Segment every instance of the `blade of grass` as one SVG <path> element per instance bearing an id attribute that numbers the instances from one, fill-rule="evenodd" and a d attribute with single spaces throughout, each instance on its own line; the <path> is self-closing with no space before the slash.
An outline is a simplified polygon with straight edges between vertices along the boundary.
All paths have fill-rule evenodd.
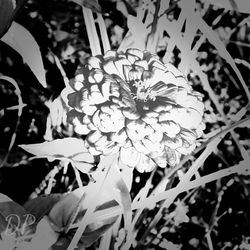
<path id="1" fill-rule="evenodd" d="M 107 33 L 107 29 L 105 25 L 104 20 L 101 14 L 98 13 L 97 16 L 97 23 L 98 23 L 101 36 L 101 38 L 104 52 L 103 50 L 103 54 L 104 53 L 110 50 L 111 49 L 110 44 Z"/>
<path id="2" fill-rule="evenodd" d="M 227 50 L 224 44 L 219 38 L 217 33 L 211 29 L 211 28 L 202 18 L 197 12 L 194 12 L 192 16 L 192 17 L 194 21 L 198 26 L 202 33 L 206 36 L 209 41 L 217 50 L 220 56 L 225 59 L 227 63 L 231 66 L 238 78 L 241 83 L 242 86 L 248 99 L 249 102 L 250 98 L 250 92 L 242 76 L 233 59 Z"/>
<path id="3" fill-rule="evenodd" d="M 101 54 L 101 49 L 99 39 L 98 37 L 96 28 L 95 23 L 93 16 L 93 14 L 91 10 L 82 6 L 83 15 L 87 31 L 91 52 L 93 56 Z"/>
<path id="4" fill-rule="evenodd" d="M 99 172 L 99 179 L 95 184 L 91 183 L 87 186 L 86 194 L 85 199 L 86 204 L 89 204 L 88 208 L 82 219 L 76 232 L 67 249 L 68 250 L 74 250 L 76 247 L 83 233 L 87 226 L 90 222 L 93 217 L 96 206 L 98 201 L 99 200 L 94 197 L 98 197 L 98 195 L 101 191 L 110 172 L 110 170 L 115 161 L 110 164 L 110 166 L 105 168 L 103 172 Z"/>
<path id="5" fill-rule="evenodd" d="M 226 117 L 221 106 L 216 97 L 208 81 L 207 75 L 202 71 L 200 66 L 198 62 L 195 59 L 192 53 L 190 48 L 189 50 L 186 46 L 186 42 L 181 35 L 181 33 L 176 32 L 176 29 L 178 29 L 178 26 L 176 26 L 176 23 L 171 22 L 166 19 L 166 31 L 169 33 L 170 37 L 176 41 L 176 44 L 181 51 L 182 52 L 182 56 L 188 59 L 188 63 L 190 64 L 192 68 L 197 74 L 200 78 L 204 88 L 204 90 L 208 92 L 209 96 L 215 105 L 217 109 L 223 118 L 226 120 Z"/>
<path id="6" fill-rule="evenodd" d="M 202 70 L 199 64 L 192 55 L 191 50 L 188 50 L 185 45 L 185 41 L 181 36 L 180 34 L 175 32 L 172 26 L 172 23 L 167 20 L 166 20 L 169 33 L 170 33 L 172 37 L 176 40 L 178 44 L 177 44 L 181 51 L 183 55 L 184 56 L 189 59 L 189 62 L 192 67 L 193 70 L 197 73 L 200 78 L 204 88 L 208 93 L 211 99 L 215 105 L 218 111 L 223 118 L 224 122 L 228 125 L 230 124 L 224 112 L 222 107 L 212 89 L 208 81 L 208 77 L 207 76 Z M 244 154 L 244 149 L 241 144 L 240 144 L 234 131 L 230 131 L 231 135 L 242 155 Z"/>
<path id="7" fill-rule="evenodd" d="M 139 208 L 135 213 L 130 230 L 128 233 L 130 236 L 129 240 L 127 240 L 122 250 L 129 249 L 131 245 L 135 239 L 136 235 L 137 235 L 135 231 L 134 230 L 135 224 L 137 223 L 140 216 L 144 209 L 145 208 Z M 151 174 L 144 187 L 142 188 L 141 189 L 134 199 L 134 201 L 137 201 L 142 200 L 146 198 L 148 194 L 152 184 L 152 179 L 154 175 L 156 172 L 156 167 L 151 173 Z"/>
<path id="8" fill-rule="evenodd" d="M 241 161 L 240 163 L 229 168 L 223 169 L 207 175 L 203 176 L 198 179 L 189 182 L 187 186 L 181 188 L 177 187 L 171 189 L 147 198 L 141 201 L 133 202 L 132 206 L 132 210 L 136 210 L 142 208 L 150 206 L 160 201 L 167 199 L 172 196 L 190 190 L 204 185 L 211 182 L 228 176 L 233 174 L 237 174 L 250 175 L 249 166 L 249 162 Z M 118 215 L 122 215 L 122 209 L 118 206 L 112 208 L 103 210 L 101 211 L 95 212 L 94 216 L 91 222 L 94 222 L 106 219 Z M 77 227 L 80 223 L 75 223 L 71 228 Z"/>
<path id="9" fill-rule="evenodd" d="M 153 17 L 153 22 L 151 27 L 151 31 L 148 37 L 146 44 L 146 49 L 154 53 L 156 52 L 157 45 L 159 38 L 159 30 L 157 25 L 158 23 L 158 14 L 160 9 L 161 1 L 162 0 L 157 0 L 156 3 L 156 5 Z"/>
<path id="10" fill-rule="evenodd" d="M 138 245 L 144 245 L 145 243 L 146 238 L 150 232 L 157 224 L 162 217 L 162 213 L 164 208 L 168 208 L 174 201 L 179 194 L 181 193 L 176 190 L 182 190 L 188 187 L 190 180 L 192 177 L 198 170 L 203 164 L 204 162 L 207 158 L 214 150 L 220 141 L 219 137 L 217 140 L 215 140 L 210 144 L 193 164 L 185 174 L 180 180 L 180 181 L 176 188 L 173 188 L 178 192 L 172 193 L 170 194 L 172 195 L 167 196 L 164 202 L 160 207 L 157 213 L 154 217 L 145 231 Z"/>
<path id="11" fill-rule="evenodd" d="M 207 145 L 217 137 L 224 137 L 228 132 L 232 132 L 235 128 L 240 127 L 248 127 L 250 122 L 250 116 L 247 117 L 229 126 L 227 126 L 223 129 L 220 131 L 215 135 L 210 138 L 205 142 L 198 148 L 193 152 L 196 153 L 203 149 L 203 148 L 207 147 Z"/>
<path id="12" fill-rule="evenodd" d="M 199 158 L 194 162 L 191 173 L 190 171 L 183 177 L 185 181 L 189 180 L 202 163 L 203 163 L 208 155 L 212 152 L 214 148 L 230 130 L 249 124 L 250 116 L 241 121 L 234 124 L 228 127 L 221 131 L 210 139 L 208 143 L 206 143 L 206 148 Z M 197 180 L 189 182 L 188 185 L 188 189 L 190 189 L 201 186 L 207 183 L 226 176 L 236 173 L 241 173 L 245 171 L 249 170 L 247 161 L 242 161 L 241 163 L 235 166 L 215 172 L 215 173 L 201 177 Z M 143 200 L 134 199 L 132 205 L 132 210 L 145 208 L 146 207 L 150 207 L 154 204 L 162 200 L 167 199 L 173 195 L 177 192 L 179 187 L 174 188 L 164 192 L 155 194 Z M 100 212 L 95 212 L 95 219 L 98 220 L 102 219 L 106 219 L 116 215 L 120 215 L 122 212 L 121 208 L 118 206 L 113 208 L 104 210 Z M 71 228 L 75 227 L 79 224 L 74 224 Z M 181 189 L 181 192 L 184 192 L 186 190 Z"/>
<path id="13" fill-rule="evenodd" d="M 183 1 L 183 0 L 179 2 L 179 5 L 181 9 L 181 15 L 180 13 L 181 19 L 181 23 L 185 24 L 185 30 L 183 34 L 183 39 L 185 43 L 186 50 L 191 50 L 192 43 L 195 37 L 196 33 L 198 29 L 197 24 L 195 23 L 191 17 L 193 12 L 194 12 L 195 6 L 195 1 L 193 0 L 187 1 Z M 188 60 L 189 62 L 189 57 L 188 57 L 184 54 L 185 55 L 181 57 L 181 61 L 179 66 L 180 70 L 184 73 L 188 73 L 189 68 L 188 67 L 189 65 Z M 185 53 L 185 50 L 182 50 L 182 53 Z M 179 27 L 182 28 L 182 27 L 183 26 Z"/>
<path id="14" fill-rule="evenodd" d="M 4 157 L 1 163 L 0 164 L 0 168 L 3 167 L 7 160 L 10 152 L 15 142 L 17 130 L 20 122 L 20 120 L 22 113 L 23 108 L 27 105 L 25 104 L 24 104 L 21 96 L 21 92 L 19 87 L 17 83 L 13 78 L 6 76 L 0 75 L 0 79 L 9 83 L 15 88 L 15 91 L 14 91 L 17 96 L 18 100 L 18 110 L 17 119 L 14 131 L 11 138 L 8 148 L 7 152 Z"/>
<path id="15" fill-rule="evenodd" d="M 100 243 L 99 248 L 97 249 L 101 250 L 106 249 L 110 249 L 110 247 L 112 236 L 112 229 L 114 225 L 106 232 L 105 233 L 102 237 Z"/>

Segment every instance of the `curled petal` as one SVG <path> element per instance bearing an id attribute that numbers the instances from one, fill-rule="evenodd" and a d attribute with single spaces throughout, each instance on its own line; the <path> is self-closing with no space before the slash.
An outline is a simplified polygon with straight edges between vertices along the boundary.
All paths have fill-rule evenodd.
<path id="1" fill-rule="evenodd" d="M 124 67 L 127 66 L 131 66 L 131 64 L 127 59 L 121 58 L 123 59 L 120 59 L 116 61 L 114 62 L 116 63 L 114 63 L 119 73 L 119 76 L 124 80 L 126 80 L 126 77 L 124 75 Z"/>
<path id="2" fill-rule="evenodd" d="M 148 124 L 156 124 L 158 121 L 158 119 L 154 117 L 150 117 L 146 116 L 142 118 L 143 121 Z"/>
<path id="3" fill-rule="evenodd" d="M 88 126 L 84 124 L 80 123 L 80 121 L 75 117 L 72 122 L 73 122 L 73 123 L 75 127 L 75 132 L 79 134 L 84 135 L 88 134 L 90 131 L 88 128 Z"/>
<path id="4" fill-rule="evenodd" d="M 103 68 L 106 73 L 111 75 L 114 74 L 120 76 L 121 76 L 120 73 L 115 65 L 113 60 L 110 60 L 108 61 L 103 64 Z"/>
<path id="5" fill-rule="evenodd" d="M 167 161 L 170 166 L 175 166 L 179 163 L 180 157 L 177 152 L 177 151 L 172 149 L 168 147 L 167 146 L 165 150 L 166 150 Z"/>
<path id="6" fill-rule="evenodd" d="M 98 108 L 94 105 L 87 105 L 82 107 L 82 111 L 86 114 L 91 116 L 92 115 L 94 114 L 97 109 Z"/>
<path id="7" fill-rule="evenodd" d="M 89 133 L 86 139 L 87 142 L 94 144 L 102 137 L 101 131 L 100 133 L 98 130 L 96 131 Z"/>
<path id="8" fill-rule="evenodd" d="M 151 159 L 145 155 L 141 154 L 140 160 L 138 165 L 136 167 L 137 170 L 142 173 L 145 172 L 150 172 L 157 166 L 155 162 Z"/>
<path id="9" fill-rule="evenodd" d="M 148 64 L 146 60 L 139 60 L 135 62 L 134 65 L 142 67 L 143 69 L 148 71 Z"/>
<path id="10" fill-rule="evenodd" d="M 127 137 L 127 135 L 124 128 L 119 131 L 115 133 L 113 133 L 110 135 L 110 139 L 113 141 L 119 143 L 117 144 L 122 144 L 126 141 Z"/>
<path id="11" fill-rule="evenodd" d="M 178 69 L 171 64 L 170 63 L 166 63 L 168 64 L 165 64 L 165 66 L 169 72 L 173 72 L 171 73 L 176 77 L 182 76 L 180 77 L 184 76 L 183 75 Z"/>
<path id="12" fill-rule="evenodd" d="M 91 68 L 95 68 L 100 69 L 101 67 L 101 62 L 100 58 L 96 57 L 90 57 L 88 60 L 88 64 Z"/>
<path id="13" fill-rule="evenodd" d="M 141 58 L 142 60 L 144 55 L 143 52 L 141 50 L 132 48 L 130 50 L 129 48 L 126 52 L 126 54 L 133 55 L 131 56 L 136 56 L 137 58 L 141 60 Z"/>
<path id="14" fill-rule="evenodd" d="M 149 134 L 151 134 L 153 131 L 153 129 L 145 124 L 142 120 L 130 120 L 132 121 L 128 121 L 126 125 L 126 131 L 128 135 L 131 140 L 140 140 L 142 139 Z"/>
<path id="15" fill-rule="evenodd" d="M 154 124 L 154 128 L 152 125 L 153 130 L 154 129 L 152 133 L 148 135 L 148 137 L 151 141 L 155 142 L 159 142 L 161 141 L 163 137 L 163 133 L 159 128 L 157 125 L 159 124 Z"/>
<path id="16" fill-rule="evenodd" d="M 166 159 L 166 155 L 160 155 L 162 156 L 158 156 L 152 159 L 154 160 L 154 161 L 159 167 L 164 168 L 166 167 L 167 163 Z"/>
<path id="17" fill-rule="evenodd" d="M 140 116 L 141 115 L 137 112 L 135 112 L 129 108 L 125 108 L 127 109 L 123 109 L 122 112 L 125 117 L 131 120 L 137 120 Z"/>
<path id="18" fill-rule="evenodd" d="M 160 146 L 160 143 L 155 143 L 148 139 L 149 138 L 144 138 L 142 141 L 143 144 L 150 152 L 153 151 L 159 150 Z"/>
<path id="19" fill-rule="evenodd" d="M 183 145 L 183 141 L 180 137 L 180 136 L 174 139 L 169 138 L 164 140 L 164 145 L 172 149 L 176 149 L 182 147 Z"/>
<path id="20" fill-rule="evenodd" d="M 122 162 L 127 165 L 131 167 L 134 167 L 138 165 L 140 160 L 140 156 L 141 156 L 139 152 L 134 149 L 133 147 L 128 147 L 130 148 L 121 148 L 120 153 L 120 157 Z"/>
<path id="21" fill-rule="evenodd" d="M 103 58 L 104 60 L 108 60 L 115 59 L 117 56 L 117 52 L 115 51 L 110 51 L 112 50 L 108 51 L 104 54 Z"/>
<path id="22" fill-rule="evenodd" d="M 141 142 L 143 141 L 133 141 L 132 143 L 134 147 L 137 151 L 146 155 L 150 154 L 150 152 L 146 146 Z"/>
<path id="23" fill-rule="evenodd" d="M 130 80 L 129 75 L 129 74 L 132 69 L 132 65 L 124 65 L 123 68 L 123 74 L 125 78 L 125 81 L 129 81 Z"/>
<path id="24" fill-rule="evenodd" d="M 110 132 L 115 132 L 120 130 L 120 129 L 124 127 L 124 117 L 118 112 L 119 111 L 115 112 L 109 107 L 102 107 L 102 111 L 98 110 L 97 110 L 93 116 L 93 123 L 100 131 L 105 133 Z"/>
<path id="25" fill-rule="evenodd" d="M 174 137 L 179 133 L 181 129 L 179 125 L 176 123 L 172 121 L 165 121 L 161 123 L 160 123 L 165 134 L 169 135 L 168 136 L 173 138 Z"/>

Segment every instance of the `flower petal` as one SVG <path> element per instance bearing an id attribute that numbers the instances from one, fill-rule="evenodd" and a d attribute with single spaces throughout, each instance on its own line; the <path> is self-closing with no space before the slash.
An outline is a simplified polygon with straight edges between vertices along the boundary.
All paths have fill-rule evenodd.
<path id="1" fill-rule="evenodd" d="M 136 167 L 137 170 L 142 173 L 145 172 L 150 172 L 156 167 L 157 167 L 156 163 L 151 159 L 145 155 L 141 154 L 140 160 L 138 165 Z"/>
<path id="2" fill-rule="evenodd" d="M 120 153 L 121 161 L 125 164 L 131 167 L 134 167 L 138 165 L 139 161 L 141 156 L 139 152 L 134 149 L 133 147 L 128 147 L 130 148 L 121 148 Z"/>

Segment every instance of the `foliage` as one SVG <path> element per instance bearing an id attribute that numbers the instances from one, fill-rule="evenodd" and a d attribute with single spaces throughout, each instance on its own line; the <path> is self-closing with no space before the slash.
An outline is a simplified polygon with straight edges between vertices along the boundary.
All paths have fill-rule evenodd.
<path id="1" fill-rule="evenodd" d="M 249 73 L 250 68 L 249 37 L 250 8 L 246 0 L 235 1 L 181 0 L 124 0 L 120 1 L 104 0 L 90 0 L 10 1 L 0 0 L 0 114 L 1 138 L 0 157 L 0 249 L 7 249 L 118 249 L 249 249 L 250 243 L 249 163 L 250 157 L 249 132 L 250 122 L 249 112 L 250 108 Z M 116 60 L 126 57 L 140 58 L 137 53 L 145 50 L 160 57 L 158 67 L 172 74 L 173 86 L 180 73 L 189 82 L 193 91 L 190 95 L 201 93 L 204 106 L 203 121 L 205 125 L 194 139 L 181 139 L 187 143 L 196 143 L 186 155 L 179 155 L 180 161 L 175 160 L 172 167 L 167 154 L 160 165 L 150 153 L 145 155 L 156 163 L 148 169 L 146 160 L 134 161 L 134 154 L 120 153 L 123 149 L 119 148 L 111 154 L 106 153 L 109 145 L 102 143 L 102 150 L 98 151 L 98 141 L 91 131 L 101 127 L 102 119 L 89 111 L 93 105 L 90 98 L 79 95 L 79 84 L 93 84 L 93 72 L 104 74 L 110 82 L 114 76 L 112 65 L 121 66 Z M 116 91 L 124 98 L 120 102 L 109 93 L 110 102 L 105 112 L 113 107 L 114 100 L 126 110 L 133 101 L 125 95 L 130 91 L 125 82 L 119 80 L 121 87 Z M 174 86 L 172 91 L 163 83 L 157 86 L 162 95 L 176 97 L 180 90 Z M 128 111 L 129 119 L 136 120 L 136 113 Z M 100 100 L 96 98 L 94 105 L 99 109 Z M 91 119 L 84 123 L 86 111 Z M 100 62 L 107 65 L 105 69 L 99 66 Z M 84 71 L 88 78 L 81 80 Z M 142 123 L 131 122 L 132 127 Z M 194 116 L 190 116 L 190 125 L 194 120 Z M 146 103 L 147 96 L 140 102 Z M 169 125 L 167 133 L 173 128 Z M 166 69 L 164 65 L 173 65 Z M 139 162 L 146 165 L 138 166 Z"/>

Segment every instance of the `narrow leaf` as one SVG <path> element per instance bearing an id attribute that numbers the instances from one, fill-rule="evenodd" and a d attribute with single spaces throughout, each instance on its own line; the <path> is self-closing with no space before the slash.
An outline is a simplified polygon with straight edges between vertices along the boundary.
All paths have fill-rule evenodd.
<path id="1" fill-rule="evenodd" d="M 111 221 L 113 222 L 104 225 L 95 230 L 89 232 L 85 232 L 82 236 L 79 242 L 79 245 L 83 247 L 88 247 L 107 231 L 115 222 L 116 220 Z"/>
<path id="2" fill-rule="evenodd" d="M 227 10 L 239 11 L 240 12 L 250 14 L 250 7 L 249 0 L 206 0 L 208 1 L 212 4 L 222 8 L 225 8 Z"/>
<path id="3" fill-rule="evenodd" d="M 246 95 L 248 98 L 249 101 L 250 99 L 250 92 L 238 68 L 237 67 L 235 62 L 227 50 L 224 44 L 220 39 L 217 33 L 210 28 L 207 24 L 198 14 L 194 12 L 194 15 L 192 15 L 192 18 L 194 18 L 194 22 L 198 25 L 199 28 L 204 34 L 212 45 L 217 49 L 220 56 L 224 58 L 229 65 L 230 63 L 230 65 L 235 72 L 237 76 L 241 83 Z"/>
<path id="4" fill-rule="evenodd" d="M 71 1 L 75 2 L 75 3 L 85 7 L 92 10 L 93 11 L 99 13 L 101 13 L 102 9 L 101 11 L 101 6 L 99 4 L 97 0 L 71 0 Z"/>
<path id="5" fill-rule="evenodd" d="M 56 226 L 62 229 L 66 227 L 69 223 L 73 213 L 74 213 L 77 207 L 80 206 L 79 212 L 83 212 L 86 208 L 83 203 L 79 204 L 80 201 L 84 199 L 85 195 L 86 187 L 81 187 L 68 194 L 62 199 L 53 206 L 49 214 L 50 219 L 51 219 Z"/>
<path id="6" fill-rule="evenodd" d="M 1 77 L 0 75 L 0 80 L 2 80 L 6 81 L 10 84 L 15 88 L 15 94 L 17 95 L 18 101 L 18 105 L 14 107 L 18 110 L 18 113 L 17 115 L 18 117 L 16 126 L 16 130 L 19 122 L 20 118 L 22 114 L 22 111 L 25 106 L 25 104 L 24 104 L 21 96 L 21 92 L 19 87 L 17 83 L 13 78 L 6 76 L 2 75 Z M 8 151 L 4 158 L 0 164 L 0 169 L 5 164 L 8 158 L 10 152 L 15 142 L 16 136 L 16 131 L 15 129 L 14 133 L 13 133 L 9 144 Z"/>
<path id="7" fill-rule="evenodd" d="M 84 198 L 88 208 L 87 208 L 86 212 L 81 220 L 81 222 L 68 248 L 69 250 L 71 249 L 75 249 L 75 248 L 79 241 L 82 235 L 93 218 L 95 209 L 98 204 L 98 201 L 100 204 L 100 200 L 94 198 L 98 196 L 102 191 L 102 194 L 101 199 L 103 195 L 103 188 L 104 184 L 107 180 L 107 175 L 108 177 L 113 161 L 109 167 L 108 167 L 102 172 L 99 171 L 100 178 L 98 179 L 100 180 L 95 183 L 91 183 L 91 181 L 86 188 L 86 197 L 82 196 Z M 106 223 L 102 224 L 103 225 Z"/>
<path id="8" fill-rule="evenodd" d="M 141 50 L 145 50 L 146 48 L 146 43 L 147 37 L 150 31 L 150 29 L 146 27 L 146 23 L 145 25 L 138 17 L 131 16 L 133 15 L 128 15 L 127 20 L 127 25 L 129 29 L 129 30 L 122 41 L 118 49 L 118 51 L 125 51 L 129 48 L 137 48 Z"/>
<path id="9" fill-rule="evenodd" d="M 110 44 L 107 33 L 107 29 L 103 18 L 101 14 L 97 14 L 97 21 L 98 23 L 101 36 L 102 43 L 103 47 L 104 53 L 110 50 L 111 49 Z"/>
<path id="10" fill-rule="evenodd" d="M 39 157 L 45 157 L 57 159 L 64 158 L 68 158 L 73 160 L 76 159 L 76 161 L 84 161 L 84 160 L 89 163 L 93 163 L 94 162 L 94 158 L 87 150 L 82 139 L 72 138 L 65 138 L 61 139 L 57 139 L 52 141 L 34 144 L 20 145 L 19 146 L 26 151 Z"/>
<path id="11" fill-rule="evenodd" d="M 93 16 L 93 14 L 91 10 L 82 6 L 83 11 L 84 21 L 86 26 L 89 42 L 91 50 L 93 56 L 101 54 L 101 49 L 99 39 L 98 37 L 96 28 L 95 23 Z"/>
<path id="12" fill-rule="evenodd" d="M 50 248 L 57 240 L 59 236 L 59 234 L 55 232 L 51 226 L 51 224 L 49 218 L 46 216 L 40 220 L 40 221 L 37 226 L 36 232 L 31 241 L 29 244 L 29 249 L 27 250 L 34 250 L 32 249 L 41 250 L 45 250 L 50 249 Z"/>
<path id="13" fill-rule="evenodd" d="M 57 203 L 53 207 L 50 212 L 49 215 L 53 222 L 60 228 L 64 228 L 68 226 L 73 215 L 76 211 L 78 206 L 78 214 L 76 217 L 74 222 L 80 221 L 83 216 L 88 208 L 88 203 L 85 202 L 85 192 L 88 190 L 87 187 L 81 187 L 68 194 Z M 98 203 L 97 201 L 96 211 L 104 210 L 108 208 L 113 207 L 118 205 L 118 203 L 114 201 L 113 195 L 106 191 L 105 190 L 99 198 L 98 196 Z M 105 222 L 97 221 L 99 227 L 103 223 L 112 221 L 112 218 L 107 218 Z M 92 229 L 98 227 L 94 225 L 96 224 L 91 224 Z"/>
<path id="14" fill-rule="evenodd" d="M 115 199 L 119 204 L 122 207 L 124 215 L 125 228 L 129 231 L 131 226 L 132 218 L 131 199 L 129 191 L 127 186 L 120 171 L 119 161 L 116 159 L 114 163 L 111 167 L 109 176 L 107 177 L 107 181 L 105 184 L 104 188 L 111 191 L 109 192 L 113 194 Z"/>
<path id="15" fill-rule="evenodd" d="M 1 38 L 1 42 L 2 41 L 11 47 L 19 53 L 22 57 L 25 63 L 27 63 L 31 70 L 37 78 L 41 85 L 46 89 L 47 85 L 45 75 L 45 71 L 44 67 L 40 50 L 38 44 L 28 30 L 19 24 L 15 22 L 13 22 L 7 33 Z"/>
<path id="16" fill-rule="evenodd" d="M 40 221 L 45 215 L 49 215 L 48 214 L 52 208 L 63 196 L 62 194 L 52 194 L 48 195 L 42 195 L 36 198 L 30 200 L 26 202 L 23 206 L 26 210 L 29 213 L 35 216 L 36 220 L 36 221 Z"/>

